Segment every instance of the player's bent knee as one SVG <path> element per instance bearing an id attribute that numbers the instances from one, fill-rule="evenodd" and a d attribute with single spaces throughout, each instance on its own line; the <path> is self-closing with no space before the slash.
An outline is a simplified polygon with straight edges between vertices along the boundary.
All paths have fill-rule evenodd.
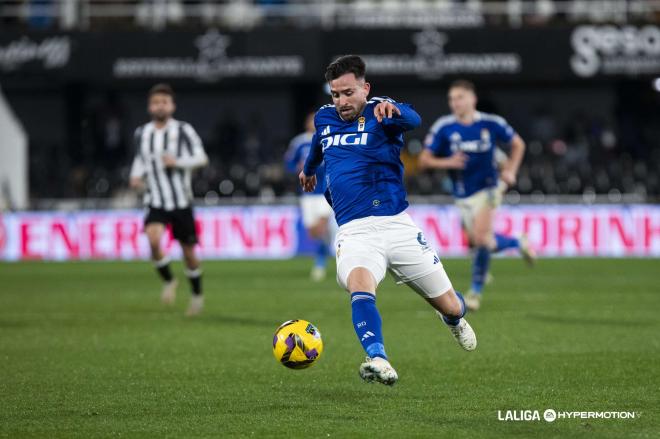
<path id="1" fill-rule="evenodd" d="M 350 293 L 357 292 L 368 292 L 375 293 L 376 287 L 376 281 L 375 277 L 370 270 L 364 267 L 357 267 L 352 269 L 347 278 L 347 289 Z"/>

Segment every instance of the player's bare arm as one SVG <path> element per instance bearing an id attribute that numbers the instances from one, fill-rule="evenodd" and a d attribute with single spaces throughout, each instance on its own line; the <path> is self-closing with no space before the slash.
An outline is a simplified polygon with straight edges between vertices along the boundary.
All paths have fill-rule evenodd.
<path id="1" fill-rule="evenodd" d="M 418 162 L 421 169 L 464 169 L 468 159 L 467 155 L 460 151 L 457 152 L 450 156 L 445 158 L 435 157 L 431 151 L 425 148 L 419 156 Z"/>
<path id="2" fill-rule="evenodd" d="M 526 145 L 522 138 L 516 134 L 511 141 L 511 152 L 509 158 L 502 166 L 500 177 L 508 186 L 512 186 L 516 184 L 516 179 L 517 173 L 523 158 Z"/>

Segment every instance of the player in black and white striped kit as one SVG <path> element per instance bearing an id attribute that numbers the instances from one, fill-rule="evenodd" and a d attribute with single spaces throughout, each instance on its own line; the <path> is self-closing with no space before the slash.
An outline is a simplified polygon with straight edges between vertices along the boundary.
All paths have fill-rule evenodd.
<path id="1" fill-rule="evenodd" d="M 182 249 L 186 268 L 185 272 L 190 282 L 192 295 L 189 307 L 186 314 L 192 316 L 199 314 L 203 306 L 200 262 L 195 253 L 195 246 L 198 242 L 192 206 L 191 174 L 194 169 L 204 166 L 209 162 L 201 141 L 191 125 L 173 118 L 176 107 L 172 88 L 166 84 L 156 84 L 148 93 L 148 110 L 152 121 L 137 128 L 135 135 L 135 146 L 136 152 L 130 175 L 130 187 L 144 191 L 144 203 L 148 209 L 144 223 L 151 250 L 151 256 L 159 275 L 164 282 L 161 298 L 164 303 L 172 304 L 175 299 L 177 282 L 172 273 L 169 259 L 164 253 L 161 247 L 161 240 L 167 225 L 171 225 L 174 238 L 179 241 Z"/>

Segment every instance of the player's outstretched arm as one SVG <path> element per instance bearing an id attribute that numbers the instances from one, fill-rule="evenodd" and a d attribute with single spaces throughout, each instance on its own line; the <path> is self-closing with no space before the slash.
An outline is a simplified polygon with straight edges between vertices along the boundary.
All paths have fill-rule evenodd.
<path id="1" fill-rule="evenodd" d="M 187 124 L 183 124 L 182 134 L 190 145 L 191 149 L 191 153 L 189 156 L 179 157 L 174 157 L 173 155 L 167 154 L 163 156 L 163 163 L 166 167 L 171 168 L 193 169 L 205 166 L 208 164 L 208 157 L 205 152 L 201 139 L 193 128 Z"/>
<path id="2" fill-rule="evenodd" d="M 468 157 L 463 152 L 459 151 L 448 157 L 444 158 L 434 156 L 432 151 L 428 148 L 423 150 L 418 159 L 418 165 L 422 170 L 429 169 L 452 169 L 457 170 L 465 168 Z"/>
<path id="3" fill-rule="evenodd" d="M 523 159 L 526 146 L 524 140 L 517 134 L 511 139 L 511 152 L 509 158 L 502 166 L 500 177 L 508 186 L 512 186 L 516 184 L 518 170 Z"/>
<path id="4" fill-rule="evenodd" d="M 312 138 L 310 147 L 310 151 L 305 162 L 302 173 L 307 176 L 315 176 L 317 170 L 323 160 L 323 155 L 322 146 L 318 139 L 316 132 Z"/>
<path id="5" fill-rule="evenodd" d="M 421 118 L 417 112 L 408 104 L 396 103 L 385 101 L 378 104 L 374 107 L 374 115 L 379 123 L 383 123 L 384 126 L 395 126 L 400 128 L 404 131 L 415 129 L 421 124 Z"/>

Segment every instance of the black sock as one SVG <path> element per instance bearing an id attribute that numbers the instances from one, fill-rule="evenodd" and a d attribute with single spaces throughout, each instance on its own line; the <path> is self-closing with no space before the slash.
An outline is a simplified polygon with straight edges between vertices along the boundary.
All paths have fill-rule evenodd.
<path id="1" fill-rule="evenodd" d="M 167 283 L 172 282 L 173 278 L 172 272 L 170 266 L 170 262 L 169 258 L 165 257 L 159 261 L 155 261 L 155 266 L 158 273 L 162 280 Z"/>
<path id="2" fill-rule="evenodd" d="M 201 268 L 198 268 L 194 270 L 185 269 L 185 273 L 189 280 L 191 286 L 191 290 L 192 294 L 197 296 L 202 294 L 202 286 L 201 282 L 202 272 Z"/>

